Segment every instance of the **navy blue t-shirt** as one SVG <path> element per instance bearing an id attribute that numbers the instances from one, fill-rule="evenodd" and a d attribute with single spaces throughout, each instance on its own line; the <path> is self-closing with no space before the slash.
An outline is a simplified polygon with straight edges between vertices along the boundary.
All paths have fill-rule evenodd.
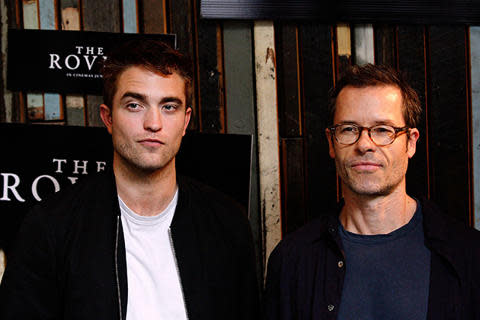
<path id="1" fill-rule="evenodd" d="M 423 219 L 420 204 L 417 200 L 417 209 L 411 220 L 404 226 L 388 234 L 376 235 L 361 235 L 352 233 L 345 230 L 340 223 L 339 230 L 344 249 L 346 271 L 338 317 L 339 320 L 425 320 L 427 315 L 430 268 L 430 252 L 424 243 Z"/>

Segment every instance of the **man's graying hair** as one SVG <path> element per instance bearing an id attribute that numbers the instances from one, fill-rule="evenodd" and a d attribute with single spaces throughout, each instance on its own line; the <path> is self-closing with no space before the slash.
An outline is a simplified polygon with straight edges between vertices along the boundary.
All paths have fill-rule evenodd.
<path id="1" fill-rule="evenodd" d="M 420 120 L 422 111 L 420 101 L 417 93 L 407 82 L 402 75 L 392 68 L 387 66 L 381 65 L 366 64 L 362 66 L 353 66 L 347 70 L 343 76 L 337 83 L 335 87 L 330 90 L 329 95 L 329 99 L 330 123 L 333 123 L 333 116 L 334 118 L 336 100 L 341 90 L 348 86 L 356 88 L 362 88 L 372 86 L 378 86 L 391 85 L 400 89 L 402 95 L 403 107 L 403 114 L 406 125 L 411 128 L 416 128 Z"/>

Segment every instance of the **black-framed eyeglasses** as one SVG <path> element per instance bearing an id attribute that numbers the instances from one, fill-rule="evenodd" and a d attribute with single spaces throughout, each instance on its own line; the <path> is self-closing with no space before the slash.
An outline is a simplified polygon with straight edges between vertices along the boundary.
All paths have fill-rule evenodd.
<path id="1" fill-rule="evenodd" d="M 356 143 L 359 139 L 363 130 L 367 130 L 370 138 L 377 146 L 385 146 L 393 143 L 398 136 L 404 133 L 408 133 L 409 127 L 395 127 L 388 125 L 378 125 L 370 127 L 365 127 L 359 126 L 355 124 L 337 124 L 333 126 L 328 128 L 338 143 L 345 145 L 351 145 Z"/>

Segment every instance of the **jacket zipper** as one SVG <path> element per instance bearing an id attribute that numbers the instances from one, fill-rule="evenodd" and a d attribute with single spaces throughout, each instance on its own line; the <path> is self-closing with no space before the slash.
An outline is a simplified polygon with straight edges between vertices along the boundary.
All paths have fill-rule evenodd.
<path id="1" fill-rule="evenodd" d="M 118 264 L 118 250 L 119 230 L 120 216 L 117 216 L 116 231 L 115 252 L 115 268 L 116 282 L 118 299 L 119 311 L 119 320 L 123 320 L 122 309 L 121 296 L 119 279 Z"/>
<path id="2" fill-rule="evenodd" d="M 173 242 L 173 240 L 171 232 L 171 228 L 169 228 L 168 231 L 169 238 L 170 242 L 170 244 L 173 254 L 174 261 L 177 273 L 179 279 L 180 287 L 183 299 L 183 302 L 185 310 L 187 320 L 189 319 L 188 309 L 187 308 L 183 286 L 181 280 L 176 254 Z"/>

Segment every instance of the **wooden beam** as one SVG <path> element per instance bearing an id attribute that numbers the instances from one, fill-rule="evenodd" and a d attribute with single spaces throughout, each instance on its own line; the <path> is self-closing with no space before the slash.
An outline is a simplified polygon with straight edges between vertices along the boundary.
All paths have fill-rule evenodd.
<path id="1" fill-rule="evenodd" d="M 259 154 L 260 190 L 261 211 L 264 221 L 264 239 L 265 247 L 264 262 L 281 238 L 281 226 L 280 179 L 279 144 L 277 99 L 276 86 L 276 68 L 274 38 L 274 29 L 273 22 L 269 21 L 256 21 L 254 24 L 254 44 L 255 62 L 257 105 L 257 122 Z"/>

